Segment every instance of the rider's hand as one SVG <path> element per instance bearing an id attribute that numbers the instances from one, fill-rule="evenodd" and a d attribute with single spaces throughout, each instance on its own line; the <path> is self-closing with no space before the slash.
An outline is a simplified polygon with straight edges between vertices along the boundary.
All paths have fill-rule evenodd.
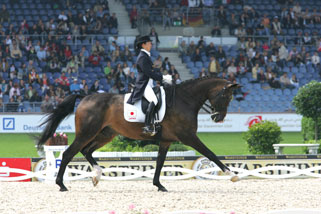
<path id="1" fill-rule="evenodd" d="M 163 75 L 163 82 L 171 85 L 172 83 L 172 76 L 168 74 L 167 75 Z"/>

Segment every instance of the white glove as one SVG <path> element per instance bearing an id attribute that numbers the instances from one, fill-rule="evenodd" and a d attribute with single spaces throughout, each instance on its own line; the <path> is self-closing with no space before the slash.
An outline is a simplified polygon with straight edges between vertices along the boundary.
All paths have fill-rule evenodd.
<path id="1" fill-rule="evenodd" d="M 168 74 L 167 75 L 163 75 L 163 82 L 164 82 L 171 85 L 172 83 L 172 76 Z"/>

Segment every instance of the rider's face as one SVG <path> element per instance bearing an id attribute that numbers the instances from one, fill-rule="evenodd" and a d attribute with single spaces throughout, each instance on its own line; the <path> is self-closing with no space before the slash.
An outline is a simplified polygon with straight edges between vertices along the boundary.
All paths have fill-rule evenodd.
<path id="1" fill-rule="evenodd" d="M 142 43 L 142 48 L 149 52 L 150 52 L 152 46 L 152 42 L 148 41 L 150 42 L 147 42 L 143 44 Z"/>

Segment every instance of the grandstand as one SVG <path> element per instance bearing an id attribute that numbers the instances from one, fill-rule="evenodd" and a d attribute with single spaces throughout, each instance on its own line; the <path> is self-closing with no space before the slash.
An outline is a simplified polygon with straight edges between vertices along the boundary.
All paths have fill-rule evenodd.
<path id="1" fill-rule="evenodd" d="M 91 94 L 100 91 L 119 93 L 124 93 L 130 90 L 130 85 L 137 71 L 135 67 L 136 56 L 134 44 L 137 35 L 149 33 L 153 27 L 159 35 L 152 34 L 153 39 L 161 41 L 151 53 L 153 62 L 160 56 L 164 58 L 170 56 L 169 60 L 176 68 L 182 80 L 189 78 L 197 78 L 203 75 L 216 75 L 242 84 L 243 88 L 235 94 L 229 108 L 229 112 L 294 112 L 291 102 L 300 87 L 312 80 L 320 81 L 320 40 L 321 26 L 320 11 L 314 6 L 321 6 L 321 2 L 316 0 L 303 1 L 267 0 L 255 0 L 202 1 L 202 5 L 186 0 L 121 0 L 116 1 L 76 0 L 63 1 L 43 0 L 3 0 L 0 18 L 1 44 L 1 56 L 2 65 L 0 69 L 1 93 L 0 112 L 41 112 L 53 108 L 66 96 L 71 93 Z M 214 56 L 219 64 L 219 71 L 211 73 L 211 56 Z M 137 15 L 132 12 L 134 5 L 138 11 Z M 297 79 L 296 83 L 291 80 L 293 74 Z M 138 23 L 132 25 L 128 23 L 133 20 Z M 187 47 L 181 47 L 184 40 Z M 164 72 L 164 67 L 160 66 L 161 71 Z M 136 29 L 129 31 L 131 26 Z M 196 49 L 201 50 L 195 55 Z M 209 47 L 212 42 L 215 47 Z M 257 70 L 254 66 L 259 63 Z M 222 50 L 218 52 L 220 45 Z M 263 75 L 259 74 L 262 69 Z M 284 77 L 285 72 L 288 78 Z M 204 36 L 201 40 L 200 35 Z"/>

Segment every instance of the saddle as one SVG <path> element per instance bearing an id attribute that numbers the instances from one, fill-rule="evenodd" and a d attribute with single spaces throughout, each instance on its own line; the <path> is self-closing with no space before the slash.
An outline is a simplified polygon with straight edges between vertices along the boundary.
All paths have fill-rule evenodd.
<path id="1" fill-rule="evenodd" d="M 124 119 L 129 122 L 139 122 L 144 123 L 145 121 L 145 116 L 149 103 L 146 98 L 143 97 L 142 100 L 141 100 L 137 102 L 133 105 L 127 104 L 127 100 L 128 100 L 131 94 L 129 93 L 125 94 L 124 101 Z M 161 87 L 154 87 L 153 89 L 156 96 L 158 100 L 158 102 L 156 106 L 154 111 L 156 115 L 155 120 L 155 122 L 161 123 L 165 115 L 166 109 L 166 99 L 165 90 Z"/>

